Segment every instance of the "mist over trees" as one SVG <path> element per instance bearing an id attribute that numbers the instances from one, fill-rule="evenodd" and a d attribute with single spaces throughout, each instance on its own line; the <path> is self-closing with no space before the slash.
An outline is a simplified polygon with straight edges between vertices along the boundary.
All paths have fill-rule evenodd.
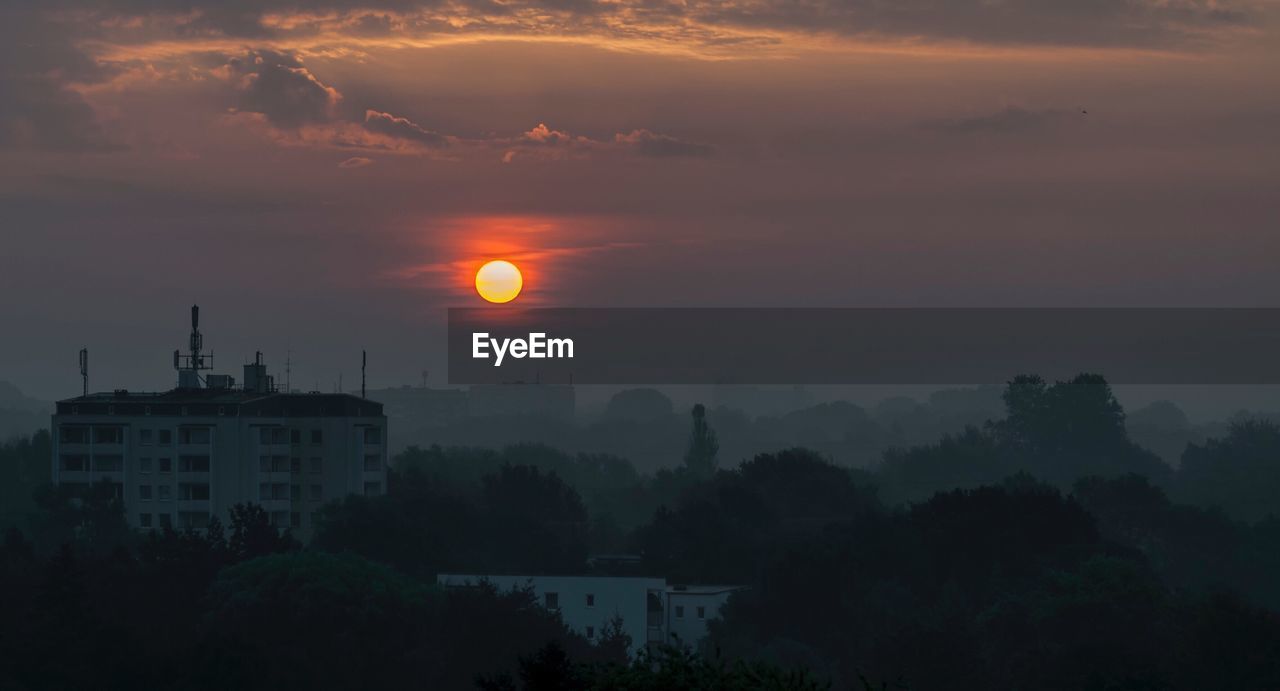
<path id="1" fill-rule="evenodd" d="M 138 533 L 126 529 L 119 500 L 104 483 L 79 497 L 37 481 L 50 456 L 47 432 L 0 446 L 9 529 L 0 547 L 0 688 L 363 688 L 602 689 L 606 688 L 1267 689 L 1280 687 L 1280 430 L 1267 420 L 1234 420 L 1219 437 L 1193 438 L 1172 465 L 1137 442 L 1134 429 L 1186 429 L 1172 410 L 1153 407 L 1135 427 L 1101 376 L 1081 375 L 1063 383 L 1019 376 L 997 395 L 1004 411 L 924 443 L 893 445 L 868 467 L 822 450 L 785 445 L 746 457 L 733 455 L 735 426 L 702 407 L 672 412 L 650 392 L 622 397 L 613 414 L 622 426 L 680 417 L 675 451 L 664 469 L 642 469 L 625 455 L 524 443 L 495 448 L 433 446 L 408 449 L 395 457 L 387 496 L 338 498 L 323 508 L 314 537 L 306 545 L 272 527 L 261 507 L 244 504 L 203 531 Z M 640 563 L 625 573 L 663 576 L 675 582 L 745 584 L 710 623 L 710 636 L 697 648 L 659 650 L 640 658 L 619 627 L 588 642 L 524 592 L 438 588 L 434 577 L 441 572 L 556 574 L 599 572 L 590 554 L 636 554 Z M 926 407 L 899 400 L 872 414 L 847 404 L 824 404 L 768 424 L 855 447 L 863 429 L 903 436 L 912 419 L 937 419 L 949 403 L 945 395 Z"/>

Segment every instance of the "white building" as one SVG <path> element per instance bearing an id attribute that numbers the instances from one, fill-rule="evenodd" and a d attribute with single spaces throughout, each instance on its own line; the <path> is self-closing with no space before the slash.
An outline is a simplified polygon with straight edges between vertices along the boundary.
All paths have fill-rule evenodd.
<path id="1" fill-rule="evenodd" d="M 102 480 L 112 483 L 124 503 L 128 524 L 140 529 L 204 527 L 214 515 L 226 525 L 232 505 L 255 502 L 265 509 L 277 527 L 290 527 L 305 538 L 313 528 L 315 511 L 328 501 L 349 494 L 381 495 L 386 492 L 387 470 L 386 420 L 381 404 L 348 394 L 278 393 L 260 358 L 245 367 L 245 386 L 238 389 L 230 376 L 198 373 L 208 368 L 199 352 L 200 339 L 193 307 L 192 355 L 174 357 L 179 370 L 179 387 L 166 392 L 142 393 L 123 391 L 90 394 L 59 401 L 52 419 L 53 439 L 52 478 L 56 484 L 85 487 Z"/>
<path id="2" fill-rule="evenodd" d="M 700 586 L 670 585 L 662 578 L 600 576 L 553 576 L 440 574 L 437 582 L 446 587 L 472 587 L 487 582 L 500 591 L 528 588 L 544 607 L 558 612 L 567 627 L 590 640 L 597 640 L 614 617 L 621 617 L 623 630 L 631 637 L 633 654 L 644 646 L 664 643 L 696 647 L 707 634 L 707 622 L 715 617 L 732 592 L 743 590 L 745 586 Z"/>

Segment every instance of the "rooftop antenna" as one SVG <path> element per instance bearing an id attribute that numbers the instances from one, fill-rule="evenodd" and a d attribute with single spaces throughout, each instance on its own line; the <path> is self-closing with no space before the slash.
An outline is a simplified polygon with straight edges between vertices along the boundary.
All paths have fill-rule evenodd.
<path id="1" fill-rule="evenodd" d="M 361 383 L 361 398 L 367 398 L 366 393 L 366 378 L 367 356 L 367 351 L 362 349 Z"/>
<path id="2" fill-rule="evenodd" d="M 286 375 L 286 393 L 292 392 L 291 381 L 291 350 L 287 350 L 286 359 L 286 365 L 285 369 Z"/>
<path id="3" fill-rule="evenodd" d="M 194 304 L 191 308 L 191 319 L 192 331 L 189 338 L 189 351 L 188 355 L 183 355 L 176 349 L 174 353 L 174 366 L 179 372 L 179 388 L 200 388 L 200 371 L 212 369 L 212 356 L 202 356 L 203 337 L 198 328 L 199 314 L 199 306 Z"/>
<path id="4" fill-rule="evenodd" d="M 87 397 L 88 367 L 88 353 L 87 348 L 82 348 L 79 352 L 79 366 L 82 379 L 82 395 Z"/>

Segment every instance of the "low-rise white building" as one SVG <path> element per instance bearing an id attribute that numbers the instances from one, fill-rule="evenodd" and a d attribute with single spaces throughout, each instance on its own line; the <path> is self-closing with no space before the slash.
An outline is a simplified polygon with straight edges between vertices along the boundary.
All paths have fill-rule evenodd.
<path id="1" fill-rule="evenodd" d="M 696 648 L 707 633 L 707 622 L 716 616 L 731 594 L 746 587 L 727 585 L 672 585 L 662 578 L 615 576 L 556 576 L 439 574 L 437 582 L 446 587 L 474 587 L 487 582 L 500 591 L 528 589 L 543 606 L 557 612 L 568 627 L 590 640 L 597 640 L 615 618 L 620 618 L 623 631 L 631 638 L 633 655 L 644 646 L 661 644 L 684 645 Z"/>

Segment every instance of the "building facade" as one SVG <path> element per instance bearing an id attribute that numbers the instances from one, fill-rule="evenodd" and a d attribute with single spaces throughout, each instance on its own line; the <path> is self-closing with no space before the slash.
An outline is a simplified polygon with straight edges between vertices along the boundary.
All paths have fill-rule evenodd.
<path id="1" fill-rule="evenodd" d="M 487 582 L 502 592 L 528 588 L 543 607 L 558 612 L 565 625 L 589 640 L 596 641 L 614 620 L 620 618 L 622 629 L 632 640 L 631 652 L 635 654 L 645 646 L 667 644 L 697 648 L 707 634 L 707 622 L 715 617 L 733 592 L 744 590 L 745 586 L 714 586 L 672 585 L 662 578 L 618 576 L 552 576 L 440 574 L 437 582 L 446 587 L 475 587 Z"/>
<path id="2" fill-rule="evenodd" d="M 380 403 L 349 394 L 278 393 L 260 358 L 245 367 L 245 386 L 237 388 L 229 375 L 198 376 L 204 362 L 195 346 L 188 367 L 179 366 L 179 387 L 166 392 L 142 393 L 123 391 L 87 394 L 57 402 L 53 420 L 52 480 L 58 485 L 85 488 L 102 480 L 112 484 L 125 507 L 128 524 L 142 530 L 203 528 L 215 515 L 226 525 L 231 507 L 244 502 L 262 505 L 278 528 L 290 528 L 303 537 L 311 535 L 317 510 L 326 502 L 349 494 L 381 495 L 387 491 L 387 422 Z M 193 310 L 193 347 L 199 343 Z"/>

